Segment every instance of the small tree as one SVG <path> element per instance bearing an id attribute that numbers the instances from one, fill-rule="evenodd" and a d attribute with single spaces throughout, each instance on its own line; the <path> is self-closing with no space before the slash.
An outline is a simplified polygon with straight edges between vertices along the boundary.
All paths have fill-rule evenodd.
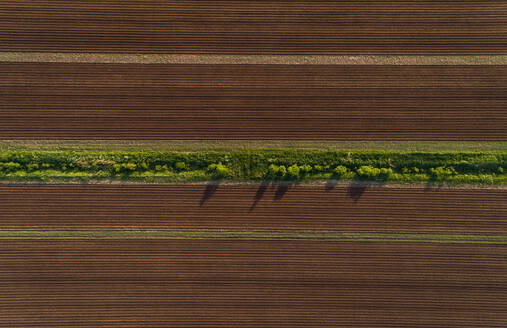
<path id="1" fill-rule="evenodd" d="M 30 171 L 34 171 L 38 169 L 39 167 L 38 163 L 31 163 L 27 164 L 27 170 Z"/>
<path id="2" fill-rule="evenodd" d="M 288 178 L 292 180 L 296 180 L 299 179 L 300 173 L 300 169 L 297 164 L 295 164 L 291 166 L 287 169 L 288 177 Z"/>
<path id="3" fill-rule="evenodd" d="M 187 168 L 187 166 L 185 162 L 177 162 L 176 161 L 175 166 L 176 171 L 180 172 L 186 170 Z"/>
<path id="4" fill-rule="evenodd" d="M 266 178 L 272 180 L 276 179 L 278 177 L 279 171 L 279 166 L 275 165 L 276 164 L 271 164 L 270 166 L 269 164 L 267 175 L 266 173 Z"/>
<path id="5" fill-rule="evenodd" d="M 337 166 L 333 171 L 333 177 L 337 179 L 341 179 L 346 178 L 349 174 L 350 172 L 347 167 L 343 166 L 339 165 L 341 166 Z"/>
<path id="6" fill-rule="evenodd" d="M 430 170 L 432 176 L 438 180 L 446 180 L 457 174 L 456 170 L 451 166 L 452 167 L 448 167 L 440 166 L 442 167 L 432 168 Z"/>
<path id="7" fill-rule="evenodd" d="M 309 165 L 305 164 L 305 165 L 300 166 L 300 174 L 302 178 L 304 178 L 308 176 L 312 170 L 312 167 Z"/>
<path id="8" fill-rule="evenodd" d="M 363 179 L 374 179 L 378 177 L 380 175 L 381 171 L 379 168 L 377 168 L 370 166 L 361 166 L 357 171 L 358 176 Z"/>
<path id="9" fill-rule="evenodd" d="M 379 177 L 384 180 L 386 180 L 393 174 L 393 170 L 390 168 L 381 168 L 380 170 Z"/>
<path id="10" fill-rule="evenodd" d="M 268 171 L 266 175 L 266 178 L 272 180 L 277 180 L 286 178 L 287 170 L 284 165 L 278 166 L 274 164 L 272 164 L 268 167 Z"/>
<path id="11" fill-rule="evenodd" d="M 219 164 L 210 164 L 207 169 L 207 173 L 211 175 L 213 179 L 222 179 L 228 176 L 229 172 L 228 168 L 221 163 L 217 163 Z"/>

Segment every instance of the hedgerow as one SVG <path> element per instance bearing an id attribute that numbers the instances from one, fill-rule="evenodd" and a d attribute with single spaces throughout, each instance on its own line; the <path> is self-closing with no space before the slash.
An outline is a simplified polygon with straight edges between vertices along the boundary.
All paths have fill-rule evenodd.
<path id="1" fill-rule="evenodd" d="M 0 180 L 67 181 L 110 180 L 157 181 L 194 181 L 216 179 L 223 179 L 247 181 L 274 180 L 290 180 L 299 181 L 321 179 L 414 182 L 432 181 L 450 183 L 506 184 L 507 152 L 486 153 L 474 152 L 455 153 L 389 152 L 378 151 L 367 152 L 280 150 L 249 150 L 251 151 L 207 152 L 108 152 L 44 151 L 14 151 L 0 152 Z"/>

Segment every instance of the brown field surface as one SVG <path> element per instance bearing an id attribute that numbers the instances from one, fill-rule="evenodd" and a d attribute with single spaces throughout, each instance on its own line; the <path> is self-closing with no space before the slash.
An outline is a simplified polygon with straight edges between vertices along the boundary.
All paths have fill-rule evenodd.
<path id="1" fill-rule="evenodd" d="M 2 124 L 0 139 L 150 139 L 295 140 L 457 140 L 497 141 L 507 140 L 507 66 L 498 65 L 472 66 L 319 65 L 193 65 L 133 64 L 45 63 L 0 63 L 0 120 Z"/>
<path id="2" fill-rule="evenodd" d="M 0 6 L 0 51 L 21 51 L 199 54 L 439 54 L 507 54 L 506 16 L 507 8 L 505 1 L 355 1 L 192 1 L 130 0 L 98 1 L 15 0 L 3 2 Z"/>
<path id="3" fill-rule="evenodd" d="M 243 185 L 239 184 L 223 185 L 153 185 L 128 184 L 120 185 L 70 185 L 0 184 L 0 229 L 71 230 L 112 229 L 184 230 L 191 229 L 259 230 L 369 232 L 396 233 L 408 232 L 505 234 L 507 230 L 507 189 L 463 189 L 410 187 L 386 187 L 355 185 L 297 185 Z"/>
<path id="4" fill-rule="evenodd" d="M 22 240 L 4 240 L 0 245 L 0 327 L 298 327 L 397 327 L 401 328 L 454 327 L 504 327 L 507 320 L 507 247 L 495 246 L 404 243 L 366 243 L 291 241 L 176 240 L 43 241 Z"/>

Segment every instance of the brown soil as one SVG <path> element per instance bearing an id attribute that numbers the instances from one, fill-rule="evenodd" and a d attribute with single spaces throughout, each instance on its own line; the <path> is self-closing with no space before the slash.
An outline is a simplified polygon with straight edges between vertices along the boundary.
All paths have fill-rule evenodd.
<path id="1" fill-rule="evenodd" d="M 0 63 L 2 82 L 0 113 L 1 128 L 0 138 L 9 139 L 253 139 L 406 140 L 507 140 L 506 90 L 507 80 L 507 66 L 438 66 L 326 65 L 177 65 L 141 64 L 11 63 Z"/>
<path id="2" fill-rule="evenodd" d="M 247 241 L 169 240 L 56 241 L 4 240 L 0 245 L 0 327 L 218 327 L 397 327 L 401 328 L 454 327 L 505 327 L 507 302 L 507 247 L 494 246 L 404 243 L 363 243 L 291 241 Z"/>
<path id="3" fill-rule="evenodd" d="M 140 1 L 43 1 L 10 1 L 1 5 L 2 19 L 0 23 L 0 51 L 21 51 L 131 53 L 208 54 L 395 54 L 506 54 L 507 42 L 505 18 L 505 1 L 362 1 L 353 0 L 343 1 L 162 1 L 158 0 Z"/>
<path id="4" fill-rule="evenodd" d="M 388 188 L 353 184 L 349 186 L 273 185 L 216 185 L 211 183 L 203 185 L 0 185 L 0 228 L 4 229 L 77 230 L 102 229 L 148 229 L 171 230 L 200 229 L 253 230 L 322 230 L 352 232 L 382 232 L 399 233 L 404 232 L 473 233 L 504 234 L 507 230 L 507 190 L 483 189 L 444 189 L 415 187 L 411 188 L 395 187 Z"/>

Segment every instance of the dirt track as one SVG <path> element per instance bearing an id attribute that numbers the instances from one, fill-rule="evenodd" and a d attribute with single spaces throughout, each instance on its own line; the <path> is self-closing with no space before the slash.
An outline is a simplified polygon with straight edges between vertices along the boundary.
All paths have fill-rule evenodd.
<path id="1" fill-rule="evenodd" d="M 292 65 L 192 65 L 128 64 L 0 63 L 0 121 L 2 125 L 0 138 L 7 139 L 271 139 L 391 140 L 507 140 L 507 66 L 400 66 Z"/>
<path id="2" fill-rule="evenodd" d="M 185 230 L 192 229 L 290 230 L 328 230 L 358 232 L 464 232 L 505 233 L 507 229 L 507 190 L 458 189 L 426 190 L 422 188 L 393 188 L 337 186 L 329 190 L 324 186 L 293 186 L 287 189 L 281 186 L 239 185 L 224 185 L 216 187 L 210 183 L 208 186 L 200 185 L 0 185 L 0 229 L 72 229 L 79 230 L 128 228 Z"/>
<path id="3" fill-rule="evenodd" d="M 3 2 L 0 6 L 0 51 L 32 51 L 145 53 L 226 54 L 464 54 L 507 54 L 507 41 L 506 24 L 507 6 L 505 1 L 335 1 L 147 1 L 86 1 L 19 0 Z"/>
<path id="4" fill-rule="evenodd" d="M 474 245 L 305 242 L 180 240 L 174 241 L 56 241 L 4 240 L 0 245 L 0 327 L 168 327 L 397 327 L 401 328 L 454 327 L 504 327 L 507 320 L 507 247 Z"/>

